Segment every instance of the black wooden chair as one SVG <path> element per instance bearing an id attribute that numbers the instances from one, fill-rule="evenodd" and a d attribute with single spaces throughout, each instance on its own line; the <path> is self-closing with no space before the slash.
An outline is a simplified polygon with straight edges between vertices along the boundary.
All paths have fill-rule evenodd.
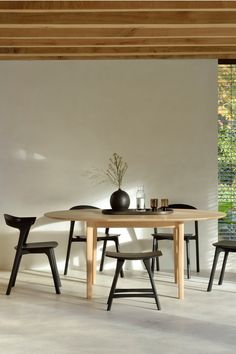
<path id="1" fill-rule="evenodd" d="M 194 221 L 194 233 L 186 233 L 184 234 L 184 238 L 186 245 L 186 249 L 187 271 L 187 277 L 189 280 L 190 276 L 190 249 L 189 245 L 190 241 L 194 240 L 195 241 L 196 249 L 196 268 L 197 272 L 200 272 L 199 248 L 198 222 L 198 221 Z M 154 228 L 154 233 L 152 234 L 153 238 L 153 251 L 158 250 L 159 245 L 157 241 L 165 240 L 169 240 L 173 241 L 173 234 L 169 233 L 162 233 L 158 232 L 157 228 Z M 174 209 L 196 209 L 195 207 L 187 204 L 171 204 L 167 207 Z M 160 258 L 156 258 L 156 268 L 158 272 L 160 270 L 159 259 Z M 153 259 L 152 264 L 152 272 L 154 272 L 155 262 Z"/>
<path id="2" fill-rule="evenodd" d="M 212 289 L 213 281 L 214 280 L 215 272 L 220 252 L 224 252 L 224 256 L 220 275 L 218 283 L 218 285 L 222 285 L 224 277 L 226 264 L 227 262 L 229 252 L 236 252 L 236 241 L 223 240 L 212 244 L 216 247 L 215 250 L 214 258 L 211 272 L 207 290 L 209 293 Z"/>
<path id="3" fill-rule="evenodd" d="M 105 228 L 105 234 L 103 235 L 98 235 L 97 239 L 98 243 L 99 241 L 103 241 L 103 247 L 102 254 L 99 271 L 103 271 L 104 262 L 106 250 L 107 242 L 112 241 L 115 243 L 116 251 L 119 252 L 119 238 L 120 234 L 110 234 L 109 232 L 109 228 Z M 86 235 L 74 235 L 75 220 L 70 222 L 70 227 L 68 243 L 67 250 L 65 265 L 64 271 L 64 275 L 67 275 L 68 268 L 71 249 L 72 243 L 77 242 L 86 242 Z M 93 209 L 99 209 L 99 208 L 89 205 L 79 205 L 71 208 L 69 209 L 72 210 Z M 121 271 L 121 277 L 124 277 L 124 274 L 122 268 Z"/>
<path id="4" fill-rule="evenodd" d="M 156 289 L 151 270 L 151 259 L 158 257 L 162 255 L 161 251 L 156 251 L 154 252 L 132 253 L 126 253 L 106 252 L 106 256 L 112 258 L 117 259 L 116 269 L 112 284 L 107 303 L 107 311 L 110 311 L 113 302 L 113 298 L 130 297 L 145 297 L 154 298 L 159 311 L 161 308 Z M 125 261 L 126 260 L 142 260 L 145 266 L 148 273 L 151 284 L 151 288 L 124 288 L 120 289 L 116 288 L 117 281 L 121 270 Z"/>
<path id="5" fill-rule="evenodd" d="M 19 269 L 22 256 L 26 254 L 46 254 L 49 260 L 50 265 L 53 277 L 56 293 L 60 295 L 60 288 L 61 284 L 56 262 L 54 251 L 54 248 L 58 246 L 58 243 L 53 241 L 49 242 L 43 242 L 27 243 L 27 239 L 30 231 L 31 226 L 35 223 L 37 217 L 16 217 L 8 214 L 4 214 L 5 221 L 8 226 L 19 229 L 20 233 L 18 243 L 16 247 L 15 246 L 16 252 L 15 257 L 7 290 L 5 295 L 10 295 L 12 287 L 14 287 L 16 282 L 17 274 Z"/>

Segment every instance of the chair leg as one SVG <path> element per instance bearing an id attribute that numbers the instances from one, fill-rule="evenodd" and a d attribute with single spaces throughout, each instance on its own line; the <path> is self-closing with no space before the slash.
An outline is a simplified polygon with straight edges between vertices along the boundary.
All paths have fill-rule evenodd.
<path id="1" fill-rule="evenodd" d="M 108 299 L 107 304 L 108 304 L 107 309 L 107 311 L 110 311 L 112 304 L 113 298 L 114 292 L 115 294 L 116 285 L 118 280 L 119 274 L 121 270 L 125 260 L 117 259 L 117 264 L 115 273 L 112 284 Z"/>
<path id="2" fill-rule="evenodd" d="M 103 270 L 105 255 L 106 250 L 107 240 L 104 240 L 103 243 L 102 255 L 100 265 L 99 271 L 102 272 Z"/>
<path id="3" fill-rule="evenodd" d="M 199 272 L 200 272 L 200 264 L 199 249 L 199 241 L 198 236 L 195 241 L 196 243 L 196 271 Z"/>
<path id="4" fill-rule="evenodd" d="M 151 265 L 151 269 L 152 273 L 154 273 L 155 263 L 155 258 L 152 258 Z M 152 249 L 153 253 L 155 250 L 155 238 L 153 235 Z"/>
<path id="5" fill-rule="evenodd" d="M 156 303 L 158 311 L 159 310 L 161 309 L 161 308 L 158 296 L 155 285 L 152 275 L 150 263 L 150 259 L 144 259 L 143 261 L 148 273 L 152 288 Z"/>
<path id="6" fill-rule="evenodd" d="M 68 242 L 67 251 L 65 264 L 64 271 L 64 275 L 67 275 L 68 268 L 70 255 L 72 242 L 72 239 L 69 238 Z"/>
<path id="7" fill-rule="evenodd" d="M 156 270 L 159 271 L 160 271 L 159 258 L 158 256 L 156 259 Z M 157 239 L 156 242 L 156 246 L 155 250 L 156 252 L 159 248 L 159 244 Z"/>
<path id="8" fill-rule="evenodd" d="M 155 262 L 156 264 L 156 271 L 159 271 L 160 269 L 159 260 L 158 256 L 157 258 L 154 258 L 152 259 L 151 268 L 153 274 L 154 272 Z M 159 246 L 158 244 L 158 240 L 154 237 L 153 238 L 153 251 L 157 251 Z"/>
<path id="9" fill-rule="evenodd" d="M 216 247 L 215 252 L 212 268 L 209 281 L 207 290 L 209 293 L 212 289 L 212 286 L 214 278 L 216 268 L 218 260 L 219 255 L 221 251 L 218 247 Z"/>
<path id="10" fill-rule="evenodd" d="M 223 262 L 221 271 L 219 280 L 218 285 L 222 285 L 224 277 L 225 269 L 228 257 L 229 252 L 227 251 L 225 251 Z"/>
<path id="11" fill-rule="evenodd" d="M 190 254 L 189 243 L 189 239 L 186 239 L 186 252 L 187 268 L 187 278 L 190 279 Z"/>
<path id="12" fill-rule="evenodd" d="M 120 251 L 119 244 L 119 239 L 117 238 L 115 239 L 114 240 L 115 244 L 117 253 L 121 252 Z M 121 278 L 124 278 L 124 272 L 122 268 L 121 269 L 120 274 Z"/>
<path id="13" fill-rule="evenodd" d="M 20 256 L 20 259 L 18 263 L 18 267 L 15 273 L 15 276 L 13 280 L 12 287 L 16 286 L 15 285 L 16 279 L 18 273 L 21 260 L 22 256 L 22 253 Z"/>
<path id="14" fill-rule="evenodd" d="M 6 290 L 6 295 L 10 295 L 11 291 L 11 289 L 15 284 L 16 279 L 20 264 L 22 256 L 22 254 L 20 252 L 16 251 L 16 253 L 14 261 L 10 278 L 8 285 L 7 292 Z"/>
<path id="15" fill-rule="evenodd" d="M 47 253 L 46 253 L 48 257 L 52 273 L 54 282 L 54 284 L 56 291 L 57 294 L 61 294 L 60 289 L 61 284 L 56 261 L 55 254 L 53 249 L 49 249 Z"/>

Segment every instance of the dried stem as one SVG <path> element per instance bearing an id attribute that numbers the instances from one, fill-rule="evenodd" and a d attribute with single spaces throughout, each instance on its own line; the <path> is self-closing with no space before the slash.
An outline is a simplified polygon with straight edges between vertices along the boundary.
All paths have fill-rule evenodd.
<path id="1" fill-rule="evenodd" d="M 112 157 L 109 159 L 109 163 L 108 167 L 106 171 L 106 174 L 112 183 L 113 184 L 117 186 L 119 188 L 121 187 L 123 178 L 128 167 L 127 163 L 123 161 L 122 157 L 117 154 L 118 153 L 113 153 Z"/>

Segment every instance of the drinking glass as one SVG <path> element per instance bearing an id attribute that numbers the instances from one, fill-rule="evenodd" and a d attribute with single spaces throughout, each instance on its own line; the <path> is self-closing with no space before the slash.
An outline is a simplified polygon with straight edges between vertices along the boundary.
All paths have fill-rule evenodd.
<path id="1" fill-rule="evenodd" d="M 158 199 L 157 198 L 154 198 L 150 199 L 150 206 L 153 212 L 157 210 L 158 204 Z"/>
<path id="2" fill-rule="evenodd" d="M 162 198 L 161 201 L 161 208 L 164 210 L 166 210 L 168 206 L 169 203 L 167 198 Z"/>

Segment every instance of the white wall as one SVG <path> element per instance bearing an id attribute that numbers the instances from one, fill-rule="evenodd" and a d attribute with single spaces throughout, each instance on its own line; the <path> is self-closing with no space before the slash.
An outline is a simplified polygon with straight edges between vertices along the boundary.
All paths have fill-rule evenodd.
<path id="1" fill-rule="evenodd" d="M 0 200 L 2 213 L 6 212 L 21 216 L 39 216 L 38 226 L 31 235 L 32 239 L 56 239 L 61 244 L 57 250 L 57 256 L 61 269 L 65 257 L 68 223 L 56 223 L 41 217 L 45 211 L 65 209 L 77 204 L 88 203 L 103 207 L 109 208 L 109 196 L 115 189 L 109 184 L 94 184 L 86 177 L 86 173 L 96 168 L 106 168 L 107 161 L 113 152 L 120 153 L 129 165 L 124 181 L 123 189 L 129 192 L 134 207 L 136 189 L 141 183 L 145 186 L 147 201 L 151 197 L 167 197 L 172 202 L 185 202 L 203 209 L 217 209 L 217 61 L 197 60 L 160 61 L 156 60 L 136 61 L 102 61 L 0 62 L 0 120 L 0 157 L 1 171 L 0 180 L 1 196 Z M 203 268 L 209 268 L 212 260 L 212 241 L 217 239 L 217 222 L 211 221 L 200 223 L 201 264 Z M 0 266 L 3 270 L 11 266 L 16 235 L 15 231 L 6 227 L 1 215 L 0 254 Z M 151 249 L 151 240 L 148 230 L 122 230 L 123 249 Z M 169 243 L 162 242 L 164 255 L 161 261 L 162 269 L 172 269 L 172 252 Z M 39 267 L 47 264 L 44 258 L 29 257 L 23 264 L 27 267 Z M 83 256 L 78 251 L 78 245 L 73 246 L 74 261 L 83 265 Z M 193 269 L 195 259 L 192 253 Z M 141 240 L 143 233 L 146 239 Z"/>

